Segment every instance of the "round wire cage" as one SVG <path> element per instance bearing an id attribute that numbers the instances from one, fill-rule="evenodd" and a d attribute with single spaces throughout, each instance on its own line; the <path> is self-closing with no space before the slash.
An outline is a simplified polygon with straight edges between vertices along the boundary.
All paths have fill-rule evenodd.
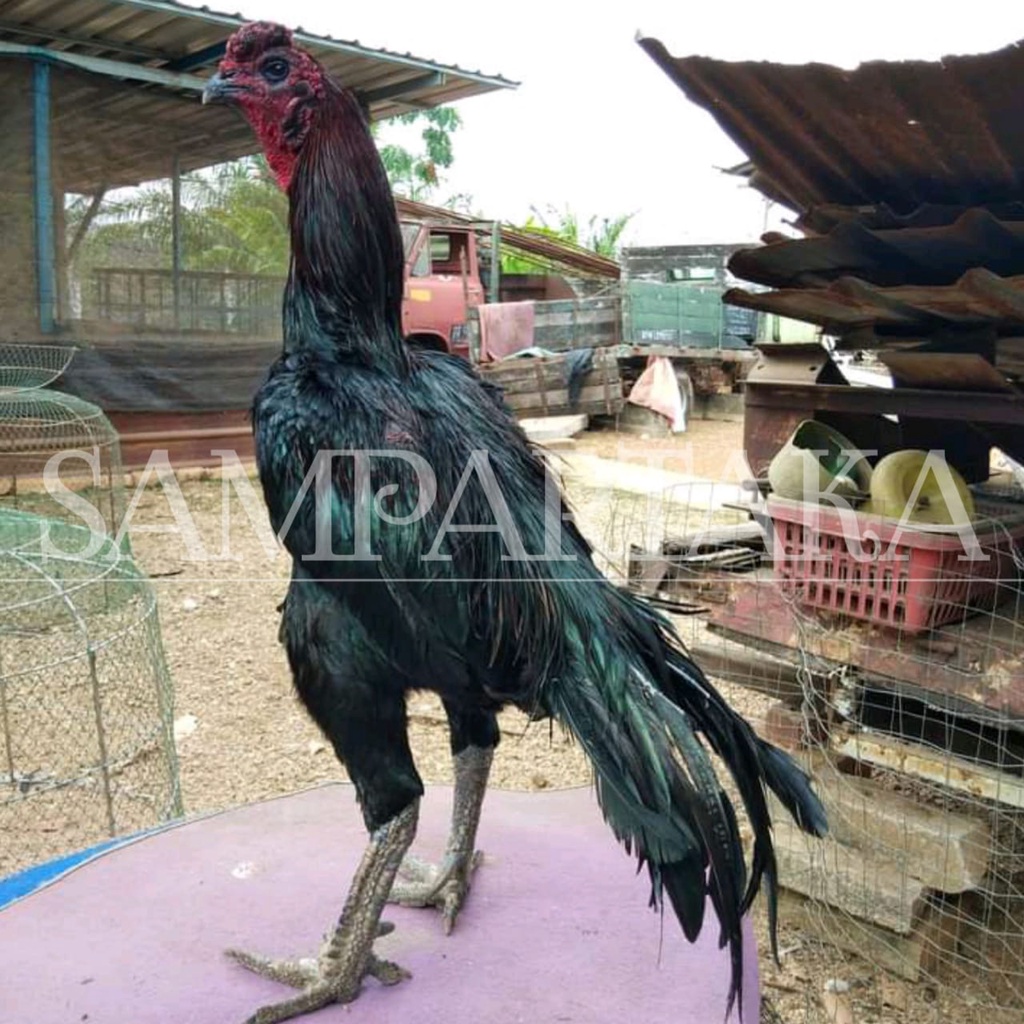
<path id="1" fill-rule="evenodd" d="M 172 688 L 164 657 L 154 589 L 133 561 L 127 528 L 122 465 L 117 432 L 98 406 L 49 387 L 65 370 L 75 351 L 62 346 L 0 344 L 0 832 L 12 838 L 0 846 L 0 875 L 103 839 L 147 828 L 182 813 L 173 736 Z"/>
<path id="2" fill-rule="evenodd" d="M 11 343 L 0 343 L 0 394 L 44 387 L 56 381 L 67 368 L 74 356 L 76 350 L 70 346 L 47 345 L 41 344 L 28 346 Z"/>
<path id="3" fill-rule="evenodd" d="M 126 506 L 118 433 L 100 408 L 73 395 L 42 387 L 0 390 L 0 508 L 12 509 L 83 525 L 95 532 L 109 533 L 129 547 L 128 531 L 123 528 Z"/>
<path id="4" fill-rule="evenodd" d="M 109 837 L 130 833 L 179 816 L 181 804 L 173 735 L 172 686 L 164 658 L 154 589 L 116 538 L 73 524 L 0 508 L 0 832 L 11 838 L 0 846 L 0 875 Z"/>

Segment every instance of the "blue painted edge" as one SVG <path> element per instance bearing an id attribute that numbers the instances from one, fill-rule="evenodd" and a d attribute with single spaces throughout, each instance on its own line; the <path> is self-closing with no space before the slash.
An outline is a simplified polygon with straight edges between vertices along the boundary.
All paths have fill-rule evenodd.
<path id="1" fill-rule="evenodd" d="M 0 912 L 85 865 L 123 847 L 173 829 L 230 813 L 239 807 L 228 807 L 180 817 L 138 832 L 104 841 L 87 848 L 27 868 L 14 874 L 0 878 Z M 325 780 L 294 792 L 257 800 L 255 804 L 276 802 L 308 791 L 335 786 L 351 790 L 351 783 L 332 780 Z"/>
<path id="2" fill-rule="evenodd" d="M 67 854 L 57 858 L 31 866 L 11 875 L 0 878 L 0 911 L 59 879 L 74 870 L 105 854 L 180 825 L 189 823 L 187 819 L 178 819 L 138 832 L 104 841 L 87 848 Z"/>
<path id="3" fill-rule="evenodd" d="M 34 157 L 35 210 L 38 295 L 40 330 L 45 334 L 53 333 L 55 326 L 56 272 L 51 152 L 50 95 L 50 65 L 37 60 L 33 65 Z"/>
<path id="4" fill-rule="evenodd" d="M 55 878 L 91 857 L 120 845 L 122 840 L 114 839 L 74 853 L 30 867 L 0 880 L 0 909 L 13 902 L 29 894 Z"/>

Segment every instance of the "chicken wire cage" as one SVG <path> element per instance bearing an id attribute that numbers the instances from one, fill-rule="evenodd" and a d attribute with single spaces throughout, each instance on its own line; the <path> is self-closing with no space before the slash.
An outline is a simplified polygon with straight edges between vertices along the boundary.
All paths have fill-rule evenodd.
<path id="1" fill-rule="evenodd" d="M 100 407 L 50 387 L 68 367 L 75 353 L 74 348 L 52 345 L 0 344 L 0 510 L 17 510 L 85 526 L 93 532 L 108 533 L 130 550 L 130 542 L 125 524 L 126 505 L 118 434 Z"/>
<path id="2" fill-rule="evenodd" d="M 793 567 L 792 509 L 776 515 L 754 482 L 744 486 L 698 482 L 651 493 L 583 494 L 583 504 L 606 504 L 602 543 L 605 572 L 668 610 L 693 654 L 731 701 L 767 738 L 795 754 L 810 771 L 829 814 L 832 834 L 823 841 L 801 835 L 778 805 L 774 806 L 781 885 L 782 968 L 765 963 L 766 995 L 787 1024 L 841 1020 L 941 1024 L 1018 1024 L 1024 1017 L 1024 613 L 1022 590 L 1024 494 L 1018 484 L 977 488 L 979 510 L 963 561 L 941 560 L 923 595 L 898 582 L 899 570 L 879 560 L 856 575 L 833 568 L 844 563 L 827 528 L 801 530 Z M 924 538 L 910 529 L 900 550 L 909 562 L 917 547 L 951 547 L 950 531 L 932 530 Z M 867 599 L 885 584 L 912 605 L 899 614 L 887 603 Z"/>
<path id="3" fill-rule="evenodd" d="M 8 838 L 0 848 L 0 875 L 109 837 L 131 833 L 180 815 L 181 806 L 172 728 L 172 686 L 163 655 L 154 589 L 123 548 L 108 535 L 94 533 L 83 527 L 0 508 L 0 831 Z"/>
<path id="4" fill-rule="evenodd" d="M 172 689 L 163 654 L 154 590 L 133 561 L 124 522 L 123 486 L 117 433 L 98 407 L 48 387 L 65 369 L 73 353 L 57 346 L 1 346 L 0 353 L 0 831 L 8 838 L 0 847 L 0 875 L 105 838 L 133 832 L 179 815 L 181 808 L 172 729 Z"/>

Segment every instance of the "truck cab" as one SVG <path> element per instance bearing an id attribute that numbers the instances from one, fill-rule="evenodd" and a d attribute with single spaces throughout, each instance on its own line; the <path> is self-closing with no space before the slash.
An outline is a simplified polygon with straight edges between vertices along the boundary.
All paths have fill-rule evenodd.
<path id="1" fill-rule="evenodd" d="M 468 227 L 401 221 L 405 257 L 405 280 L 403 296 L 403 328 L 406 338 L 423 345 L 469 358 L 468 310 L 484 303 L 485 297 L 474 230 Z"/>

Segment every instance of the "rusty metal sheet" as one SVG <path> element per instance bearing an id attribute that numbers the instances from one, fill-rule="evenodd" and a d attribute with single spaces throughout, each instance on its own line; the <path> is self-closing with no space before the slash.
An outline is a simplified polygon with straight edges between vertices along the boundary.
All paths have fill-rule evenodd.
<path id="1" fill-rule="evenodd" d="M 1002 277 L 1024 273 L 1024 222 L 1002 222 L 985 209 L 966 210 L 952 224 L 922 228 L 904 227 L 876 230 L 852 220 L 840 223 L 823 236 L 775 241 L 756 248 L 745 248 L 734 253 L 727 263 L 729 271 L 739 279 L 773 287 L 822 286 L 843 276 L 853 276 L 877 285 L 950 285 L 972 268 L 982 267 Z"/>
<path id="2" fill-rule="evenodd" d="M 974 207 L 963 205 L 924 204 L 907 213 L 901 213 L 882 203 L 854 207 L 827 203 L 814 206 L 801 214 L 794 224 L 803 231 L 813 234 L 826 234 L 840 224 L 857 223 L 870 230 L 920 229 L 948 227 Z M 1024 202 L 1012 201 L 1004 203 L 986 204 L 985 209 L 998 221 L 1012 223 L 1024 221 Z M 750 164 L 751 171 L 741 174 L 745 177 L 753 171 Z"/>
<path id="3" fill-rule="evenodd" d="M 878 358 L 890 369 L 895 386 L 961 391 L 996 392 L 1013 392 L 1014 388 L 1000 371 L 981 355 L 976 353 L 942 353 L 885 351 L 880 353 Z"/>
<path id="4" fill-rule="evenodd" d="M 637 42 L 691 101 L 707 110 L 754 164 L 750 183 L 764 194 L 800 213 L 823 203 L 856 206 L 884 203 L 904 215 L 926 204 L 970 206 L 1019 201 L 1024 193 L 1024 90 L 1024 47 L 1012 45 L 987 54 L 945 57 L 940 61 L 871 61 L 851 71 L 819 63 L 793 65 L 765 62 L 730 62 L 697 56 L 674 58 L 657 38 L 641 38 Z"/>
<path id="5" fill-rule="evenodd" d="M 809 385 L 748 382 L 745 394 L 745 406 L 748 411 L 755 406 L 783 410 L 801 409 L 822 412 L 864 415 L 896 415 L 903 419 L 945 420 L 976 425 L 1024 427 L 1024 398 L 1017 393 L 985 393 L 931 389 L 864 387 L 813 384 Z"/>
<path id="6" fill-rule="evenodd" d="M 877 286 L 857 278 L 843 277 L 822 288 L 782 289 L 770 292 L 754 292 L 734 287 L 723 294 L 723 301 L 746 308 L 777 314 L 817 324 L 830 333 L 841 334 L 852 328 L 875 327 L 927 333 L 933 329 L 951 325 L 966 326 L 991 325 L 1001 330 L 1024 330 L 1024 274 L 1004 278 L 979 267 L 968 271 L 952 286 L 906 285 L 888 288 Z"/>
<path id="7" fill-rule="evenodd" d="M 621 274 L 621 266 L 613 260 L 580 246 L 555 238 L 509 227 L 502 225 L 501 230 L 501 244 L 549 262 L 569 267 L 586 275 L 618 279 Z M 403 198 L 396 198 L 396 204 L 400 217 L 435 223 L 453 223 L 467 226 L 480 225 L 480 219 L 460 214 L 445 208 L 437 207 Z"/>
<path id="8" fill-rule="evenodd" d="M 710 627 L 739 642 L 768 645 L 771 651 L 797 656 L 801 649 L 810 655 L 896 681 L 903 681 L 928 692 L 987 709 L 1009 722 L 1024 723 L 1024 625 L 1010 615 L 973 617 L 960 626 L 945 627 L 916 640 L 867 625 L 817 621 L 796 610 L 772 579 L 761 578 L 737 589 L 727 605 L 712 609 L 707 620 Z"/>

